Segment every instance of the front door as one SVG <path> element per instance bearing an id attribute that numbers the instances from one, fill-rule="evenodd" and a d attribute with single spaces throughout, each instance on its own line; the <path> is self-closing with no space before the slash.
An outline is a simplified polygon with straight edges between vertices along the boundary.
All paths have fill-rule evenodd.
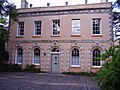
<path id="1" fill-rule="evenodd" d="M 59 54 L 52 54 L 52 73 L 58 73 L 59 71 L 59 62 L 58 64 L 59 60 Z"/>

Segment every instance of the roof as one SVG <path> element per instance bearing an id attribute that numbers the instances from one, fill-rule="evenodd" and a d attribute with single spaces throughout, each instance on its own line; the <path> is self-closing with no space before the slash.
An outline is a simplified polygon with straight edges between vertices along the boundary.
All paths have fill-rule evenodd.
<path id="1" fill-rule="evenodd" d="M 22 13 L 35 12 L 41 12 L 54 11 L 60 11 L 73 10 L 78 10 L 76 9 L 80 10 L 84 10 L 89 9 L 87 10 L 92 9 L 106 9 L 110 8 L 108 9 L 112 8 L 112 3 L 110 2 L 104 2 L 106 3 L 101 3 L 87 4 L 71 5 L 65 6 L 56 6 L 42 7 L 37 7 L 27 8 L 23 8 L 17 9 L 18 11 L 18 13 Z"/>

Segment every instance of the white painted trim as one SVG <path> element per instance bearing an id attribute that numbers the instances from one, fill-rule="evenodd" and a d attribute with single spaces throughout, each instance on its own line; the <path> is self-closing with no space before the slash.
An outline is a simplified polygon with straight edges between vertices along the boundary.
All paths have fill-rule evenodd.
<path id="1" fill-rule="evenodd" d="M 72 19 L 71 22 L 71 35 L 72 35 L 76 36 L 81 35 L 81 20 L 79 19 Z M 75 34 L 73 31 L 73 26 L 72 28 L 73 24 L 73 20 L 79 20 L 80 21 L 79 25 L 80 23 L 80 28 L 78 29 L 80 29 L 79 33 Z"/>
<path id="2" fill-rule="evenodd" d="M 101 68 L 102 66 L 102 61 L 100 61 L 100 66 L 94 66 L 92 65 L 93 68 Z"/>
<path id="3" fill-rule="evenodd" d="M 50 54 L 60 54 L 62 52 L 50 52 Z"/>
<path id="4" fill-rule="evenodd" d="M 18 34 L 18 29 L 19 31 L 18 26 L 19 28 L 19 23 L 17 23 L 17 31 L 16 36 L 20 36 Z"/>
<path id="5" fill-rule="evenodd" d="M 93 17 L 91 22 L 91 26 L 92 36 L 102 36 L 102 18 L 100 17 Z M 93 19 L 95 19 L 96 18 L 100 19 L 100 34 L 93 34 Z"/>
<path id="6" fill-rule="evenodd" d="M 33 35 L 34 38 L 34 36 L 37 37 L 41 37 L 41 35 Z"/>
<path id="7" fill-rule="evenodd" d="M 91 66 L 94 68 L 101 68 L 101 66 Z"/>
<path id="8" fill-rule="evenodd" d="M 18 48 L 15 51 L 15 62 L 14 62 L 15 64 L 23 64 L 23 63 L 19 63 L 17 62 L 17 50 Z M 23 55 L 22 55 L 22 59 L 23 59 Z M 24 50 L 22 49 L 22 50 Z M 24 52 L 22 51 L 22 52 Z M 23 61 L 22 61 L 23 62 Z"/>
<path id="9" fill-rule="evenodd" d="M 34 63 L 34 52 L 35 48 L 34 47 L 32 53 L 33 51 L 32 59 L 33 57 L 32 62 L 32 64 L 36 65 L 40 65 L 40 63 L 38 64 L 39 63 Z M 40 62 L 41 60 L 41 56 L 40 54 Z M 41 55 L 41 50 L 39 48 L 40 52 Z"/>
<path id="10" fill-rule="evenodd" d="M 59 20 L 60 22 L 60 19 L 53 19 L 52 22 L 52 34 L 50 34 L 54 37 L 55 36 L 60 36 L 61 32 L 61 27 L 58 28 L 60 28 L 60 34 L 54 35 L 53 34 L 53 21 L 55 20 Z M 60 25 L 61 26 L 61 22 Z"/>
<path id="11" fill-rule="evenodd" d="M 71 67 L 80 67 L 80 65 L 71 65 Z"/>
<path id="12" fill-rule="evenodd" d="M 36 20 L 35 22 L 34 20 L 34 24 L 33 27 L 34 25 L 33 36 L 41 36 L 42 34 L 42 21 L 40 20 Z M 36 21 L 41 22 L 41 34 L 39 35 L 35 35 L 35 23 Z"/>
<path id="13" fill-rule="evenodd" d="M 19 22 L 17 22 L 17 32 L 16 36 L 21 37 L 23 37 L 25 34 L 25 22 L 23 21 L 19 21 L 24 23 L 24 28 L 23 35 L 19 35 L 18 31 L 19 32 L 20 32 L 19 29 Z"/>
<path id="14" fill-rule="evenodd" d="M 35 65 L 39 65 L 41 64 L 33 63 Z"/>

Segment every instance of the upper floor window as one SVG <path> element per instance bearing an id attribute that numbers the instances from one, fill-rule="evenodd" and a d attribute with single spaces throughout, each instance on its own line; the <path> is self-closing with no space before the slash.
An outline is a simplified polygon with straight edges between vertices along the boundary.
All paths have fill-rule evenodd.
<path id="1" fill-rule="evenodd" d="M 35 48 L 34 51 L 34 58 L 33 63 L 36 64 L 40 64 L 40 49 L 39 48 Z"/>
<path id="2" fill-rule="evenodd" d="M 35 21 L 35 30 L 34 34 L 37 35 L 41 35 L 41 21 Z"/>
<path id="3" fill-rule="evenodd" d="M 72 35 L 80 35 L 80 20 L 79 19 L 77 20 L 72 20 Z"/>
<path id="4" fill-rule="evenodd" d="M 52 24 L 53 29 L 52 30 L 52 34 L 53 36 L 57 36 L 60 35 L 60 20 L 53 20 L 53 26 Z"/>
<path id="5" fill-rule="evenodd" d="M 101 33 L 100 24 L 101 19 L 99 18 L 94 18 L 93 21 L 93 34 L 98 35 L 102 34 Z"/>
<path id="6" fill-rule="evenodd" d="M 22 64 L 23 58 L 23 50 L 20 48 L 18 48 L 16 52 L 16 63 L 18 64 Z"/>
<path id="7" fill-rule="evenodd" d="M 73 65 L 78 66 L 79 66 L 79 50 L 77 48 L 73 48 L 72 53 L 72 66 L 75 66 Z"/>
<path id="8" fill-rule="evenodd" d="M 24 22 L 19 22 L 18 25 L 18 30 L 17 35 L 19 36 L 23 36 L 24 34 Z"/>
<path id="9" fill-rule="evenodd" d="M 101 51 L 97 48 L 93 50 L 93 60 L 92 65 L 95 66 L 101 66 L 100 60 L 96 59 L 100 57 Z"/>

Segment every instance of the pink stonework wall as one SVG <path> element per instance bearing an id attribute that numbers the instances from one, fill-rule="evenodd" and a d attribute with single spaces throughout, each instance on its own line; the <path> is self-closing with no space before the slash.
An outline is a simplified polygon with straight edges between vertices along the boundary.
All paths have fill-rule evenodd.
<path id="1" fill-rule="evenodd" d="M 18 24 L 17 22 L 13 24 L 12 25 L 10 35 L 9 44 L 8 42 L 9 54 L 10 58 L 9 59 L 9 63 L 16 63 L 15 59 L 16 57 L 16 50 L 18 47 L 22 47 L 23 51 L 23 67 L 28 64 L 32 64 L 33 58 L 33 51 L 35 47 L 41 48 L 40 49 L 40 65 L 37 65 L 37 67 L 41 68 L 42 72 L 43 71 L 51 72 L 52 62 L 51 55 L 51 53 L 50 53 L 53 47 L 57 47 L 60 51 L 59 58 L 59 72 L 68 71 L 80 72 L 82 71 L 89 72 L 91 71 L 96 72 L 101 68 L 98 68 L 92 67 L 92 50 L 96 47 L 101 48 L 99 49 L 103 52 L 106 48 L 107 49 L 111 46 L 110 37 L 111 39 L 110 32 L 110 24 L 111 26 L 110 19 L 110 13 L 93 13 L 91 14 L 73 14 L 61 15 L 41 16 L 22 17 L 18 18 L 19 20 L 19 22 L 24 22 L 24 35 L 23 37 L 17 36 L 17 32 Z M 92 34 L 92 18 L 101 18 L 101 25 L 102 35 L 97 36 L 93 35 Z M 73 47 L 75 47 L 79 49 L 80 62 L 80 66 L 78 67 L 72 67 L 71 64 L 71 51 Z M 72 29 L 72 19 L 80 19 L 80 36 L 73 36 L 71 35 Z M 60 36 L 52 36 L 52 20 L 55 20 L 58 19 L 60 20 Z M 42 21 L 41 36 L 34 36 L 34 21 Z M 105 42 L 99 42 L 99 40 L 105 40 Z M 42 41 L 41 43 L 41 40 L 49 40 L 47 41 Z M 58 42 L 55 41 L 55 42 L 52 40 L 57 40 Z M 72 41 L 75 40 L 75 42 L 69 42 Z M 50 42 L 48 41 L 52 41 L 53 42 Z M 80 41 L 83 40 L 83 42 Z M 94 42 L 90 41 L 93 40 L 93 41 Z M 96 41 L 94 41 L 94 40 L 98 40 Z"/>

